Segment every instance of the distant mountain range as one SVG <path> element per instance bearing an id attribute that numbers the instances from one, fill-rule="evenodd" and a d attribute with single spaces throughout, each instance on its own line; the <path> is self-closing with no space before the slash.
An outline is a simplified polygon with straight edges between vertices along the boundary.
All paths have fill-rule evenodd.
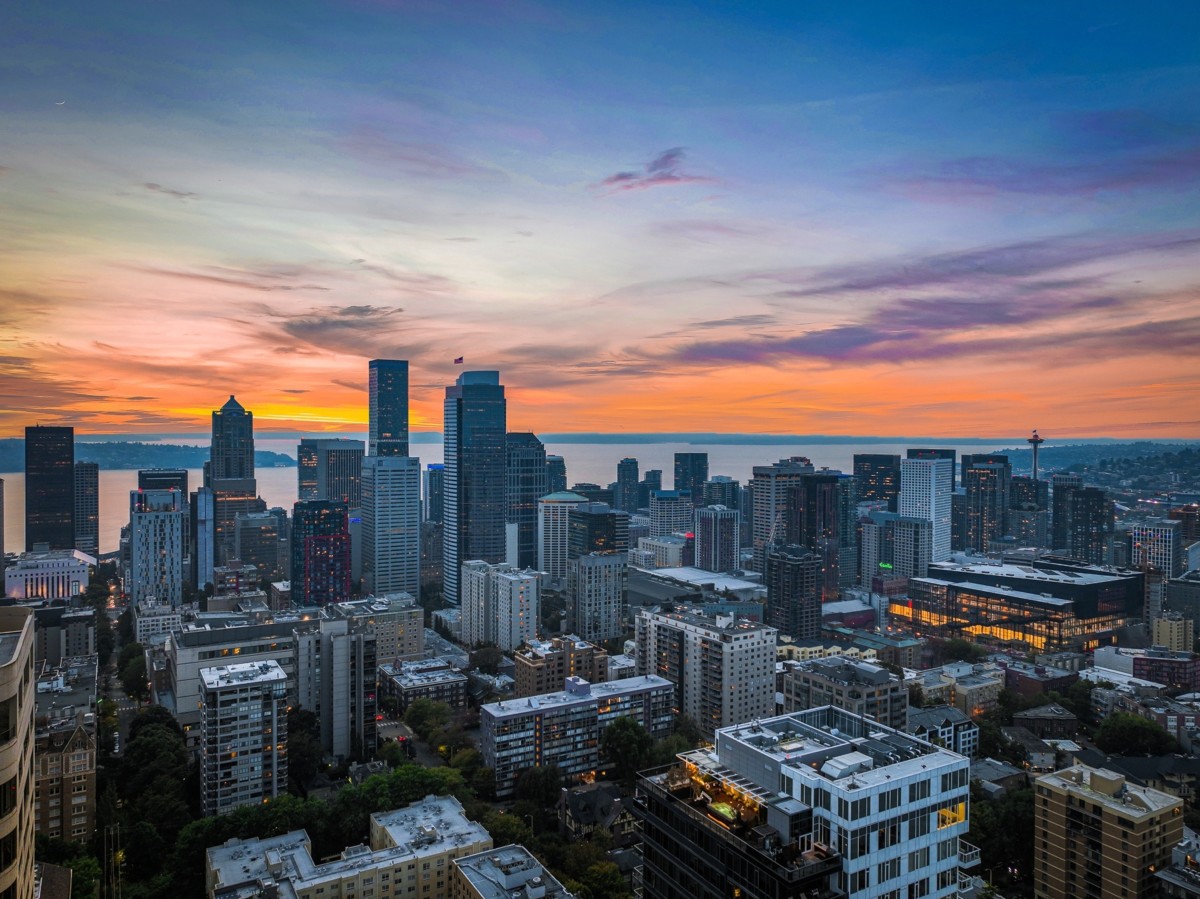
<path id="1" fill-rule="evenodd" d="M 100 442 L 96 443 L 76 442 L 75 447 L 75 461 L 97 462 L 101 469 L 185 468 L 198 470 L 209 459 L 210 448 L 205 446 L 142 443 L 138 442 Z M 0 439 L 0 472 L 24 472 L 24 440 L 18 438 Z M 268 451 L 255 451 L 255 465 L 259 468 L 282 467 L 296 467 L 296 460 L 286 455 Z"/>

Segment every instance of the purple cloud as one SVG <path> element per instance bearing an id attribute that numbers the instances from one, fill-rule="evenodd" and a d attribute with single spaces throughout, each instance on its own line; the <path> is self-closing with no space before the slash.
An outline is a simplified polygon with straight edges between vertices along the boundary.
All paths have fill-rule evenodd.
<path id="1" fill-rule="evenodd" d="M 143 185 L 147 190 L 178 198 L 176 199 L 186 200 L 196 198 L 198 195 L 192 192 L 178 190 L 165 187 L 157 183 L 151 182 L 147 182 Z"/>
<path id="2" fill-rule="evenodd" d="M 694 183 L 715 183 L 714 178 L 686 173 L 680 170 L 686 156 L 684 148 L 676 147 L 662 152 L 645 165 L 641 171 L 622 171 L 609 176 L 601 181 L 598 186 L 608 188 L 608 193 L 613 193 L 632 190 L 643 190 L 658 186 Z"/>

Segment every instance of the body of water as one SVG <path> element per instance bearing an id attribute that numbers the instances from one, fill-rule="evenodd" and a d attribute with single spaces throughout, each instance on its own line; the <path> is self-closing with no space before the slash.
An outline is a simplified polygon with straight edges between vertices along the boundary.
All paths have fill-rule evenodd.
<path id="1" fill-rule="evenodd" d="M 568 483 L 587 482 L 605 485 L 615 480 L 617 461 L 628 456 L 638 459 L 640 473 L 654 469 L 662 470 L 665 489 L 673 484 L 675 452 L 708 452 L 710 475 L 726 475 L 747 484 L 753 467 L 793 456 L 808 456 L 816 466 L 851 471 L 854 453 L 904 454 L 910 444 L 889 443 L 797 444 L 760 445 L 668 443 L 547 443 L 547 453 L 565 457 Z M 129 491 L 137 488 L 137 470 L 101 470 L 100 475 L 100 552 L 116 551 L 121 527 L 128 522 Z M 10 553 L 24 550 L 24 476 L 19 473 L 0 473 L 4 483 L 4 548 Z M 293 468 L 267 468 L 256 471 L 260 496 L 271 506 L 292 507 L 297 498 L 297 470 Z M 1016 439 L 993 446 L 981 444 L 958 444 L 948 441 L 929 445 L 955 449 L 959 453 L 984 453 L 1020 444 Z M 424 465 L 444 462 L 441 443 L 413 443 L 411 449 Z M 297 441 L 281 439 L 256 439 L 256 448 L 296 456 Z M 189 470 L 189 487 L 194 491 L 202 482 L 201 470 Z"/>

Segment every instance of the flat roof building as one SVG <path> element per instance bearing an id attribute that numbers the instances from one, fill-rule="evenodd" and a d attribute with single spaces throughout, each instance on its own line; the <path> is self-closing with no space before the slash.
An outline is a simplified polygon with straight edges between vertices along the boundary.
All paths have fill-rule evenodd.
<path id="1" fill-rule="evenodd" d="M 454 859 L 450 893 L 451 899 L 512 899 L 516 897 L 531 899 L 574 899 L 573 895 L 526 849 L 519 845 L 509 845 L 495 849 L 491 849 L 469 856 Z"/>

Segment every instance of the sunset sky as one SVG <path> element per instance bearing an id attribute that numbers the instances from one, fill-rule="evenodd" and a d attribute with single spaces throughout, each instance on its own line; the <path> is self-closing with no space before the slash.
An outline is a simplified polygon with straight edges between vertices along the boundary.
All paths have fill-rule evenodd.
<path id="1" fill-rule="evenodd" d="M 1200 3 L 1155 3 L 540 3 L 527 0 L 181 3 L 59 2 L 0 5 L 0 436 L 18 436 L 26 423 L 73 423 L 80 433 L 203 432 L 210 412 L 234 392 L 263 429 L 362 430 L 369 358 L 411 360 L 413 429 L 440 430 L 442 388 L 464 367 L 501 369 L 512 426 L 542 431 L 698 431 L 851 434 L 1007 435 L 1200 437 Z"/>

